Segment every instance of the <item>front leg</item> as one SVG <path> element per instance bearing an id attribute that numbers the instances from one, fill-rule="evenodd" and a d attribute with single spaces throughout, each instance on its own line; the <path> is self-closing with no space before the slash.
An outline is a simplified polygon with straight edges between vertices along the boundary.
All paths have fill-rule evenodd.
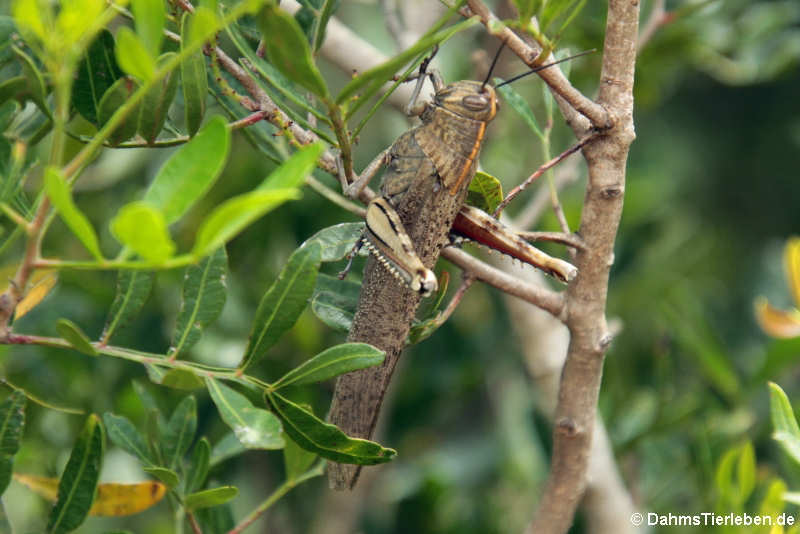
<path id="1" fill-rule="evenodd" d="M 341 160 L 337 160 L 339 178 L 344 195 L 352 199 L 358 198 L 363 190 L 369 183 L 383 166 L 389 163 L 389 147 L 378 154 L 370 163 L 353 183 L 349 184 L 343 170 L 341 164 Z"/>

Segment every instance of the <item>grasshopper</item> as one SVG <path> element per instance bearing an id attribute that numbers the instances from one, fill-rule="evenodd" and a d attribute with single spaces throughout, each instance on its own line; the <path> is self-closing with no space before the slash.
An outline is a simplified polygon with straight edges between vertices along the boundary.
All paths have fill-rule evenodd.
<path id="1" fill-rule="evenodd" d="M 421 118 L 423 124 L 402 134 L 390 148 L 379 155 L 352 185 L 340 176 L 346 194 L 356 197 L 383 164 L 387 167 L 378 196 L 367 207 L 365 234 L 355 247 L 366 245 L 372 254 L 365 269 L 359 302 L 348 340 L 369 343 L 387 352 L 382 366 L 345 374 L 337 379 L 329 420 L 354 437 L 369 438 L 373 433 L 384 394 L 407 337 L 421 297 L 437 291 L 436 275 L 431 271 L 442 247 L 451 243 L 449 233 L 456 220 L 455 231 L 471 239 L 481 240 L 501 251 L 540 268 L 564 282 L 571 280 L 578 273 L 572 265 L 538 251 L 497 220 L 477 209 L 464 205 L 469 184 L 474 176 L 478 157 L 488 123 L 495 117 L 498 108 L 495 90 L 484 81 L 459 81 L 445 86 L 437 72 L 425 72 L 429 58 L 421 65 L 418 81 L 406 111 Z M 331 463 L 329 467 L 329 482 L 334 489 L 353 488 L 360 472 L 360 466 Z M 417 103 L 422 83 L 427 76 L 431 79 L 435 92 L 431 103 Z"/>

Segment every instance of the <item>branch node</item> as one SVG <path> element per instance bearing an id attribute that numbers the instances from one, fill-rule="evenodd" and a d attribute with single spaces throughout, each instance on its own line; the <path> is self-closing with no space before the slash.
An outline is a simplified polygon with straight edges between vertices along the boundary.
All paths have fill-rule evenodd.
<path id="1" fill-rule="evenodd" d="M 624 188 L 620 185 L 614 185 L 609 187 L 603 188 L 600 193 L 601 197 L 606 200 L 610 200 L 615 199 L 621 196 L 624 192 Z"/>
<path id="2" fill-rule="evenodd" d="M 571 438 L 579 434 L 579 429 L 577 424 L 572 418 L 564 417 L 556 422 L 555 428 L 555 432 Z"/>
<path id="3" fill-rule="evenodd" d="M 614 336 L 610 332 L 606 332 L 605 334 L 601 336 L 598 342 L 598 348 L 601 353 L 604 353 L 612 343 Z"/>

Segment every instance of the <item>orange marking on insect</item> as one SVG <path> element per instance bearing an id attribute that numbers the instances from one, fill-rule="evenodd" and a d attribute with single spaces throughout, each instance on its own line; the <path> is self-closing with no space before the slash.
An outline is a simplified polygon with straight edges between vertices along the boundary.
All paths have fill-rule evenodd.
<path id="1" fill-rule="evenodd" d="M 477 133 L 475 142 L 470 153 L 467 158 L 467 161 L 462 170 L 456 182 L 450 190 L 450 195 L 455 195 L 466 176 L 480 148 L 486 127 L 486 122 L 481 122 Z"/>

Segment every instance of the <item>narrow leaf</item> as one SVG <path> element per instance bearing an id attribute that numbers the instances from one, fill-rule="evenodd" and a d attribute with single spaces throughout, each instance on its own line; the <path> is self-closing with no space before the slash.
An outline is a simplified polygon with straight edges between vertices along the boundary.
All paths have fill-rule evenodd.
<path id="1" fill-rule="evenodd" d="M 505 85 L 497 89 L 503 99 L 512 107 L 516 113 L 520 115 L 533 132 L 543 141 L 545 137 L 539 126 L 534 114 L 530 106 L 524 98 L 509 85 Z M 501 80 L 495 79 L 496 84 Z"/>
<path id="2" fill-rule="evenodd" d="M 117 240 L 150 262 L 157 263 L 165 261 L 171 257 L 175 250 L 175 244 L 170 237 L 163 214 L 156 208 L 142 201 L 136 201 L 123 206 L 110 224 L 111 231 Z"/>
<path id="3" fill-rule="evenodd" d="M 145 48 L 152 58 L 156 58 L 159 54 L 164 35 L 163 31 L 166 23 L 166 14 L 163 0 L 132 0 L 131 6 L 135 21 L 136 31 Z"/>
<path id="4" fill-rule="evenodd" d="M 99 125 L 105 125 L 117 111 L 131 96 L 138 89 L 138 85 L 129 77 L 122 77 L 115 82 L 103 95 L 98 105 L 97 115 Z M 113 145 L 117 145 L 133 137 L 137 132 L 139 114 L 137 110 L 132 110 L 122 121 L 109 136 L 108 140 Z"/>
<path id="5" fill-rule="evenodd" d="M 291 385 L 303 385 L 326 380 L 345 373 L 378 365 L 384 362 L 385 353 L 370 345 L 363 343 L 345 343 L 328 349 L 315 356 L 287 373 L 273 385 L 275 389 Z"/>
<path id="6" fill-rule="evenodd" d="M 154 463 L 149 451 L 144 437 L 134 425 L 125 416 L 119 416 L 106 412 L 103 416 L 103 421 L 105 425 L 108 436 L 112 443 L 126 452 L 138 458 L 146 465 Z"/>
<path id="7" fill-rule="evenodd" d="M 352 298 L 333 292 L 324 291 L 315 293 L 311 301 L 311 307 L 312 311 L 321 321 L 334 330 L 342 332 L 347 332 L 350 330 L 358 303 L 358 297 Z"/>
<path id="8" fill-rule="evenodd" d="M 503 193 L 501 184 L 499 180 L 493 176 L 478 170 L 469 186 L 467 203 L 476 207 L 488 213 L 493 213 L 503 199 Z"/>
<path id="9" fill-rule="evenodd" d="M 174 471 L 167 468 L 155 466 L 143 467 L 145 472 L 157 478 L 166 485 L 170 489 L 178 486 L 180 482 L 178 474 Z"/>
<path id="10" fill-rule="evenodd" d="M 194 439 L 197 426 L 196 402 L 194 396 L 187 396 L 179 403 L 163 431 L 162 440 L 166 466 L 174 470 L 180 466 L 180 462 Z"/>
<path id="11" fill-rule="evenodd" d="M 168 371 L 163 375 L 159 383 L 162 385 L 176 389 L 183 390 L 192 390 L 204 387 L 203 381 L 199 376 L 189 369 L 179 368 L 175 368 Z"/>
<path id="12" fill-rule="evenodd" d="M 315 167 L 317 160 L 324 150 L 324 144 L 317 142 L 303 148 L 294 154 L 268 176 L 257 189 L 261 191 L 292 188 L 298 188 L 304 185 L 306 177 L 310 174 Z"/>
<path id="13" fill-rule="evenodd" d="M 205 105 L 208 86 L 207 83 L 205 59 L 201 50 L 198 50 L 181 63 L 181 76 L 184 101 L 186 127 L 190 135 L 194 135 L 199 130 L 205 111 Z M 189 41 L 189 27 L 190 13 L 185 13 L 181 21 L 181 47 L 185 47 Z"/>
<path id="14" fill-rule="evenodd" d="M 199 340 L 205 327 L 213 322 L 218 317 L 224 306 L 226 298 L 226 289 L 225 282 L 227 267 L 227 258 L 224 247 L 221 247 L 197 264 L 188 267 L 184 280 L 183 292 L 181 308 L 177 321 L 176 329 L 169 352 L 170 357 L 180 357 Z"/>
<path id="15" fill-rule="evenodd" d="M 58 499 L 50 514 L 47 529 L 50 534 L 59 534 L 69 532 L 79 526 L 85 519 L 92 505 L 94 499 L 102 462 L 104 446 L 104 431 L 99 418 L 95 415 L 90 415 L 82 432 L 73 448 L 69 459 L 60 480 L 58 488 Z"/>
<path id="16" fill-rule="evenodd" d="M 258 307 L 245 354 L 239 366 L 243 370 L 259 360 L 280 337 L 293 326 L 304 309 L 313 291 L 317 274 L 320 266 L 320 246 L 315 242 L 296 250 L 289 259 L 278 278 L 263 297 Z"/>
<path id="17" fill-rule="evenodd" d="M 367 99 L 373 94 L 398 71 L 401 67 L 426 50 L 446 40 L 456 33 L 470 27 L 478 22 L 477 18 L 472 18 L 442 30 L 439 30 L 455 10 L 451 8 L 445 16 L 427 33 L 412 46 L 384 63 L 366 71 L 349 82 L 336 97 L 336 102 L 341 104 L 361 90 L 366 87 L 361 99 Z"/>
<path id="18" fill-rule="evenodd" d="M 46 192 L 52 203 L 64 221 L 70 229 L 80 240 L 89 252 L 98 260 L 103 260 L 96 233 L 85 215 L 77 208 L 72 199 L 69 187 L 58 169 L 49 166 L 45 171 L 44 183 Z"/>
<path id="19" fill-rule="evenodd" d="M 305 36 L 294 17 L 272 5 L 267 5 L 261 12 L 258 18 L 259 27 L 265 40 L 267 55 L 272 63 L 287 77 L 323 99 L 328 98 L 329 94 L 327 86 L 321 74 L 314 63 L 310 48 Z"/>
<path id="20" fill-rule="evenodd" d="M 234 433 L 228 433 L 219 441 L 213 446 L 210 462 L 210 466 L 212 467 L 230 458 L 237 456 L 246 451 L 246 449 L 238 439 Z"/>
<path id="21" fill-rule="evenodd" d="M 268 398 L 283 423 L 286 433 L 301 447 L 322 457 L 336 462 L 363 465 L 371 465 L 388 462 L 396 455 L 396 450 L 385 448 L 379 444 L 371 441 L 349 437 L 334 425 L 324 422 L 313 414 L 276 393 L 269 393 Z"/>
<path id="22" fill-rule="evenodd" d="M 101 339 L 107 344 L 116 332 L 124 328 L 139 313 L 146 301 L 152 288 L 154 277 L 154 272 L 135 270 L 123 270 L 118 272 L 116 294 L 109 313 Z"/>
<path id="23" fill-rule="evenodd" d="M 291 439 L 287 439 L 285 448 L 283 449 L 285 470 L 287 480 L 296 480 L 310 468 L 317 456 L 316 454 L 305 450 L 298 445 Z"/>
<path id="24" fill-rule="evenodd" d="M 198 441 L 193 450 L 190 466 L 187 476 L 186 487 L 186 492 L 193 492 L 201 488 L 206 480 L 210 466 L 211 448 L 208 440 L 204 437 Z"/>
<path id="25" fill-rule="evenodd" d="M 312 42 L 312 48 L 315 53 L 320 49 L 324 41 L 326 29 L 330 18 L 338 7 L 339 0 L 323 0 L 319 15 L 315 20 Z"/>
<path id="26" fill-rule="evenodd" d="M 800 428 L 795 417 L 790 401 L 780 386 L 773 382 L 769 382 L 768 385 L 770 389 L 770 410 L 771 418 L 774 430 L 784 432 L 796 436 L 800 439 Z"/>
<path id="27" fill-rule="evenodd" d="M 185 497 L 184 503 L 187 510 L 194 510 L 216 506 L 226 503 L 238 495 L 238 489 L 233 486 L 224 486 L 200 491 L 190 494 Z"/>
<path id="28" fill-rule="evenodd" d="M 784 263 L 791 292 L 793 296 L 796 307 L 800 309 L 800 237 L 790 238 L 786 245 L 784 256 Z"/>
<path id="29" fill-rule="evenodd" d="M 39 304 L 50 292 L 55 286 L 58 280 L 58 274 L 55 272 L 48 272 L 43 278 L 39 279 L 31 289 L 27 292 L 25 296 L 18 304 L 14 311 L 16 321 L 25 315 Z"/>
<path id="30" fill-rule="evenodd" d="M 199 41 L 206 41 L 212 38 L 215 32 L 219 30 L 220 22 L 215 12 L 206 6 L 200 5 L 195 10 L 190 20 L 189 29 L 188 40 L 187 44 L 193 44 Z"/>
<path id="31" fill-rule="evenodd" d="M 178 220 L 207 192 L 221 174 L 228 156 L 230 144 L 230 134 L 225 121 L 221 116 L 214 116 L 192 140 L 184 145 L 168 159 L 160 169 L 144 196 L 143 200 L 160 210 L 163 214 L 167 224 L 172 224 Z"/>
<path id="32" fill-rule="evenodd" d="M 364 231 L 364 222 L 360 223 L 342 223 L 322 229 L 307 240 L 302 246 L 306 246 L 313 242 L 319 243 L 321 250 L 321 262 L 331 262 L 338 261 L 342 259 L 351 252 L 357 240 L 360 239 Z"/>
<path id="33" fill-rule="evenodd" d="M 4 493 L 12 477 L 14 457 L 18 450 L 24 429 L 26 397 L 23 391 L 15 390 L 0 404 L 0 496 Z"/>
<path id="34" fill-rule="evenodd" d="M 98 485 L 96 498 L 88 515 L 97 516 L 119 517 L 137 514 L 154 506 L 163 498 L 167 490 L 166 485 L 155 481 L 134 483 L 102 483 Z"/>
<path id="35" fill-rule="evenodd" d="M 170 106 L 174 99 L 177 91 L 178 73 L 171 70 L 144 95 L 139 106 L 139 112 L 138 133 L 150 144 L 154 143 L 165 124 Z M 172 52 L 168 52 L 159 57 L 157 61 L 158 65 L 162 66 L 173 58 L 176 54 Z"/>
<path id="36" fill-rule="evenodd" d="M 98 356 L 99 354 L 90 341 L 87 335 L 74 323 L 66 319 L 59 319 L 56 324 L 56 329 L 60 336 L 68 342 L 76 350 L 90 356 Z"/>
<path id="37" fill-rule="evenodd" d="M 123 71 L 145 82 L 151 79 L 155 73 L 156 65 L 155 56 L 151 55 L 142 41 L 129 27 L 122 27 L 117 34 L 117 44 L 115 51 L 117 62 Z"/>
<path id="38" fill-rule="evenodd" d="M 232 239 L 253 222 L 286 201 L 300 198 L 300 193 L 295 189 L 282 189 L 284 190 L 254 191 L 231 198 L 216 208 L 201 224 L 192 253 L 198 259 L 209 254 Z"/>
<path id="39" fill-rule="evenodd" d="M 246 397 L 225 385 L 211 378 L 206 378 L 206 384 L 212 399 L 216 406 L 223 420 L 234 432 L 237 438 L 247 449 L 281 449 L 285 443 L 281 434 L 282 430 L 280 422 L 271 412 L 254 407 Z"/>
<path id="40" fill-rule="evenodd" d="M 755 488 L 756 474 L 755 454 L 752 443 L 748 441 L 741 447 L 741 451 L 736 465 L 737 473 L 738 490 L 739 502 L 744 503 L 749 498 Z"/>

